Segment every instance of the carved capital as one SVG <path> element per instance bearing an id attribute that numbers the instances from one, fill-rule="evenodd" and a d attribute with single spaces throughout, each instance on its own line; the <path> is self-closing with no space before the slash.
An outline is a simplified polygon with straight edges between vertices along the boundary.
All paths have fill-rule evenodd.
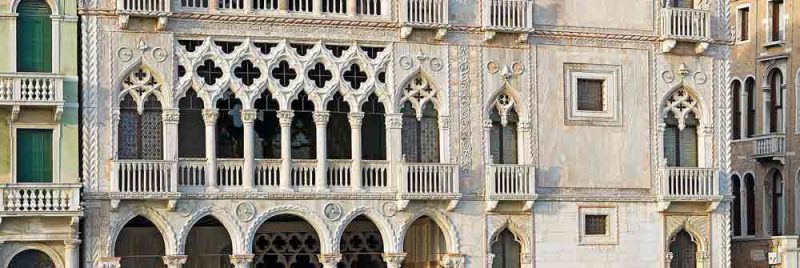
<path id="1" fill-rule="evenodd" d="M 180 265 L 185 264 L 187 260 L 187 255 L 168 255 L 166 256 L 162 256 L 162 259 L 165 265 L 169 266 L 167 267 L 172 267 Z"/>
<path id="2" fill-rule="evenodd" d="M 401 129 L 402 127 L 402 114 L 398 113 L 394 114 L 386 114 L 385 116 L 385 120 L 386 128 L 391 129 Z"/>
<path id="3" fill-rule="evenodd" d="M 486 119 L 488 120 L 483 120 L 483 124 L 482 124 L 484 129 L 491 129 L 493 125 L 493 124 L 492 120 L 490 120 Z"/>
<path id="4" fill-rule="evenodd" d="M 519 131 L 524 132 L 528 132 L 532 130 L 532 123 L 529 121 L 521 121 L 523 122 L 519 122 L 517 126 Z"/>
<path id="5" fill-rule="evenodd" d="M 397 264 L 401 264 L 405 258 L 406 257 L 406 253 L 383 253 L 383 258 L 386 263 Z"/>
<path id="6" fill-rule="evenodd" d="M 178 123 L 180 120 L 180 114 L 178 109 L 163 109 L 162 112 L 162 121 L 165 123 Z"/>
<path id="7" fill-rule="evenodd" d="M 448 254 L 444 256 L 443 255 L 441 264 L 443 267 L 452 268 L 458 268 L 463 267 L 464 261 L 464 256 L 460 254 Z"/>
<path id="8" fill-rule="evenodd" d="M 318 257 L 319 262 L 323 264 L 331 265 L 335 265 L 339 263 L 342 259 L 342 254 L 334 253 L 329 253 L 327 254 L 319 254 Z"/>
<path id="9" fill-rule="evenodd" d="M 65 249 L 69 250 L 71 249 L 75 249 L 79 247 L 81 243 L 81 240 L 76 239 L 72 239 L 70 240 L 65 240 L 64 243 Z"/>
<path id="10" fill-rule="evenodd" d="M 326 111 L 322 111 L 318 112 L 314 112 L 313 115 L 313 119 L 316 125 L 319 126 L 327 126 L 330 116 L 330 112 Z"/>
<path id="11" fill-rule="evenodd" d="M 364 114 L 363 112 L 351 112 L 353 113 L 349 113 L 348 117 L 349 121 L 351 127 L 361 127 L 363 122 Z"/>
<path id="12" fill-rule="evenodd" d="M 439 127 L 444 130 L 446 130 L 450 128 L 450 117 L 448 116 L 440 116 L 438 122 L 439 120 Z"/>
<path id="13" fill-rule="evenodd" d="M 277 116 L 281 127 L 290 127 L 294 116 L 294 112 L 290 110 L 282 110 L 277 112 Z"/>
<path id="14" fill-rule="evenodd" d="M 219 116 L 219 112 L 215 109 L 203 109 L 202 112 L 203 119 L 206 125 L 214 125 L 216 122 Z"/>
<path id="15" fill-rule="evenodd" d="M 120 262 L 121 258 L 119 257 L 104 257 L 99 259 L 98 264 L 98 268 L 120 268 Z"/>
<path id="16" fill-rule="evenodd" d="M 117 108 L 115 108 L 112 112 L 112 121 L 114 125 L 117 125 L 120 120 L 120 110 Z"/>
<path id="17" fill-rule="evenodd" d="M 232 264 L 238 267 L 241 266 L 250 264 L 254 258 L 254 255 L 250 254 L 245 254 L 243 255 L 230 255 L 229 257 L 231 264 Z"/>
<path id="18" fill-rule="evenodd" d="M 257 116 L 257 111 L 254 109 L 242 109 L 241 112 L 241 118 L 244 124 L 245 123 L 252 123 L 256 120 Z"/>

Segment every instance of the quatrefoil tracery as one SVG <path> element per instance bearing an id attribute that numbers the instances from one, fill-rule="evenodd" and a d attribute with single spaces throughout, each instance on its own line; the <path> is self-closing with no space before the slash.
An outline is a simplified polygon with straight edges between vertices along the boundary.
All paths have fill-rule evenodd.
<path id="1" fill-rule="evenodd" d="M 493 103 L 493 107 L 496 108 L 500 116 L 502 126 L 506 126 L 508 123 L 508 116 L 509 112 L 516 108 L 514 106 L 515 103 L 512 97 L 507 94 L 503 92 L 495 98 Z"/>
<path id="2" fill-rule="evenodd" d="M 690 114 L 694 114 L 691 116 L 699 116 L 700 114 L 699 106 L 697 100 L 684 88 L 680 88 L 673 91 L 671 95 L 664 105 L 663 112 L 665 117 L 671 112 L 678 122 L 678 127 L 681 131 L 684 129 L 686 120 Z"/>
<path id="3" fill-rule="evenodd" d="M 137 111 L 141 114 L 144 110 L 144 104 L 150 95 L 156 95 L 160 93 L 160 85 L 149 69 L 139 66 L 128 74 L 123 81 L 121 91 L 119 95 L 119 100 L 123 99 L 126 94 L 131 96 L 137 107 Z"/>
<path id="4" fill-rule="evenodd" d="M 418 75 L 411 79 L 403 89 L 403 96 L 400 103 L 407 101 L 411 102 L 412 106 L 415 108 L 416 116 L 419 120 L 423 117 L 422 108 L 426 105 L 433 105 L 433 103 L 429 103 L 438 101 L 438 90 L 431 86 L 430 81 L 426 78 L 420 75 Z"/>

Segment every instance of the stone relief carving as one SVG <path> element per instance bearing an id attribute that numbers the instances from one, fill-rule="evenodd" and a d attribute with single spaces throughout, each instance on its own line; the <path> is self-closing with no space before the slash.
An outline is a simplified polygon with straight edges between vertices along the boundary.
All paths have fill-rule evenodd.
<path id="1" fill-rule="evenodd" d="M 247 202 L 242 202 L 236 206 L 236 213 L 237 217 L 240 221 L 247 222 L 251 221 L 255 215 L 256 214 L 256 210 L 255 206 L 251 203 Z"/>
<path id="2" fill-rule="evenodd" d="M 396 215 L 398 209 L 396 203 L 397 202 L 393 202 L 389 201 L 391 202 L 385 202 L 383 203 L 381 212 L 384 216 L 388 217 L 392 217 Z"/>
<path id="3" fill-rule="evenodd" d="M 324 206 L 323 212 L 326 218 L 332 221 L 335 221 L 341 218 L 342 214 L 343 213 L 342 208 L 339 204 L 335 203 L 329 203 Z"/>

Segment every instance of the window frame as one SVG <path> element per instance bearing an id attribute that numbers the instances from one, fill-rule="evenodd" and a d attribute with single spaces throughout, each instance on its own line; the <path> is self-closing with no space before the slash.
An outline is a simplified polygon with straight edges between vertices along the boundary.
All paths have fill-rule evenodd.
<path id="1" fill-rule="evenodd" d="M 767 0 L 767 8 L 765 9 L 767 22 L 767 29 L 765 32 L 766 38 L 766 42 L 763 46 L 770 46 L 782 44 L 785 42 L 786 30 L 785 31 L 786 25 L 785 1 L 781 0 Z M 778 21 L 778 28 L 776 32 L 773 28 L 774 20 L 774 6 L 777 2 L 780 9 L 778 12 L 779 16 Z M 779 35 L 777 39 L 774 39 L 773 32 Z"/>
<path id="2" fill-rule="evenodd" d="M 578 222 L 579 226 L 578 235 L 578 245 L 586 246 L 595 245 L 615 245 L 619 244 L 618 212 L 618 208 L 615 206 L 578 206 Z M 586 216 L 590 215 L 602 215 L 606 216 L 606 233 L 601 235 L 599 234 L 586 234 Z"/>
<path id="3" fill-rule="evenodd" d="M 750 3 L 747 3 L 736 6 L 736 40 L 735 44 L 749 43 L 752 38 L 751 37 L 752 32 L 750 30 L 752 22 L 750 13 L 751 5 Z M 747 17 L 743 17 L 743 11 L 747 11 Z M 743 19 L 746 19 L 747 24 L 743 25 Z M 748 27 L 745 30 L 742 26 Z M 744 32 L 746 35 L 741 34 Z"/>
<path id="4" fill-rule="evenodd" d="M 51 123 L 21 123 L 13 122 L 11 128 L 11 144 L 10 148 L 11 152 L 11 164 L 10 173 L 11 183 L 28 183 L 26 182 L 18 182 L 17 177 L 17 147 L 18 129 L 52 130 L 52 166 L 52 183 L 63 183 L 62 179 L 60 175 L 60 152 L 61 136 L 60 125 Z"/>
<path id="5" fill-rule="evenodd" d="M 60 64 L 60 46 L 61 26 L 62 22 L 71 23 L 77 23 L 78 19 L 76 15 L 62 15 L 57 4 L 50 0 L 40 0 L 47 4 L 50 8 L 51 12 L 50 18 L 51 18 L 51 73 L 56 74 L 61 73 Z M 10 27 L 10 37 L 7 42 L 10 48 L 9 51 L 9 63 L 11 64 L 13 72 L 17 72 L 17 50 L 17 34 L 18 26 L 16 22 L 16 18 L 19 14 L 17 8 L 21 0 L 12 1 L 12 15 L 15 17 L 13 21 L 12 27 Z"/>
<path id="6" fill-rule="evenodd" d="M 564 63 L 565 113 L 565 125 L 572 125 L 597 126 L 622 127 L 622 96 L 620 93 L 622 85 L 622 66 L 618 65 L 590 64 L 582 63 Z M 603 80 L 603 90 L 602 94 L 603 102 L 603 111 L 578 110 L 578 79 L 598 80 Z"/>

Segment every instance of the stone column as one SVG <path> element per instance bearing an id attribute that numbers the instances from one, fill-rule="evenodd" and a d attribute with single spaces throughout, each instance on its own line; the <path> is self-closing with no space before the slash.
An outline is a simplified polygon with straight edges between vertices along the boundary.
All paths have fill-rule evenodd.
<path id="1" fill-rule="evenodd" d="M 254 109 L 243 109 L 241 112 L 241 117 L 243 124 L 243 140 L 244 138 L 243 147 L 244 151 L 243 153 L 244 159 L 242 177 L 242 187 L 244 191 L 252 191 L 254 187 L 255 153 L 254 152 L 255 145 L 254 143 L 255 139 L 254 130 L 254 122 L 257 116 L 257 111 Z"/>
<path id="2" fill-rule="evenodd" d="M 328 254 L 322 254 L 318 255 L 318 258 L 319 262 L 323 264 L 323 268 L 336 268 L 338 263 L 342 260 L 342 255 L 338 253 L 330 253 Z"/>
<path id="3" fill-rule="evenodd" d="M 178 182 L 178 168 L 177 164 L 178 156 L 178 126 L 180 118 L 178 109 L 162 109 L 162 115 L 163 129 L 164 131 L 162 141 L 164 160 L 172 161 L 170 171 L 169 192 L 177 192 Z"/>
<path id="4" fill-rule="evenodd" d="M 119 268 L 121 267 L 120 262 L 121 258 L 119 257 L 103 257 L 98 260 L 98 268 Z"/>
<path id="5" fill-rule="evenodd" d="M 387 265 L 387 268 L 400 268 L 402 265 L 402 263 L 406 256 L 406 253 L 383 253 L 383 258 Z"/>
<path id="6" fill-rule="evenodd" d="M 355 16 L 356 14 L 356 1 L 358 0 L 346 0 L 347 2 L 346 1 L 347 14 L 350 16 Z"/>
<path id="7" fill-rule="evenodd" d="M 291 190 L 291 163 L 292 159 L 291 148 L 291 128 L 292 120 L 294 116 L 294 112 L 289 110 L 282 110 L 277 112 L 281 129 L 281 160 L 282 158 L 280 173 L 280 190 L 287 191 Z"/>
<path id="8" fill-rule="evenodd" d="M 287 12 L 289 7 L 288 2 L 289 0 L 278 0 L 278 10 L 282 12 Z"/>
<path id="9" fill-rule="evenodd" d="M 183 264 L 187 261 L 187 256 L 185 255 L 168 255 L 166 256 L 162 256 L 162 259 L 167 268 L 181 268 Z"/>
<path id="10" fill-rule="evenodd" d="M 316 128 L 316 150 L 317 164 L 315 180 L 317 190 L 322 191 L 328 190 L 326 177 L 327 173 L 327 124 L 329 120 L 330 113 L 326 111 L 322 111 L 318 112 L 314 112 L 313 117 Z"/>
<path id="11" fill-rule="evenodd" d="M 205 183 L 208 190 L 216 190 L 217 188 L 216 182 L 217 172 L 216 140 L 216 124 L 219 114 L 217 110 L 213 109 L 203 109 L 202 114 L 205 125 L 205 140 L 206 162 L 206 168 Z"/>
<path id="12" fill-rule="evenodd" d="M 234 268 L 249 268 L 252 261 L 254 257 L 254 255 L 250 254 L 246 254 L 242 255 L 230 255 L 230 261 L 234 266 Z"/>
<path id="13" fill-rule="evenodd" d="M 82 240 L 68 240 L 64 241 L 65 252 L 64 259 L 64 268 L 79 268 L 79 247 Z"/>
<path id="14" fill-rule="evenodd" d="M 439 163 L 450 163 L 450 144 L 449 140 L 450 136 L 450 117 L 445 115 L 441 115 L 438 120 L 440 133 L 439 140 L 439 146 L 440 150 L 439 154 L 440 158 Z"/>
<path id="15" fill-rule="evenodd" d="M 399 185 L 396 180 L 398 179 L 396 174 L 399 174 L 399 165 L 398 165 L 403 158 L 402 149 L 402 114 L 400 113 L 385 114 L 386 139 L 387 157 L 390 164 L 389 170 L 390 170 L 389 184 L 389 188 L 395 188 Z"/>
<path id="16" fill-rule="evenodd" d="M 349 121 L 351 129 L 351 157 L 352 161 L 351 174 L 351 187 L 356 191 L 360 190 L 362 185 L 362 124 L 364 116 L 364 112 L 353 112 L 349 114 Z"/>

